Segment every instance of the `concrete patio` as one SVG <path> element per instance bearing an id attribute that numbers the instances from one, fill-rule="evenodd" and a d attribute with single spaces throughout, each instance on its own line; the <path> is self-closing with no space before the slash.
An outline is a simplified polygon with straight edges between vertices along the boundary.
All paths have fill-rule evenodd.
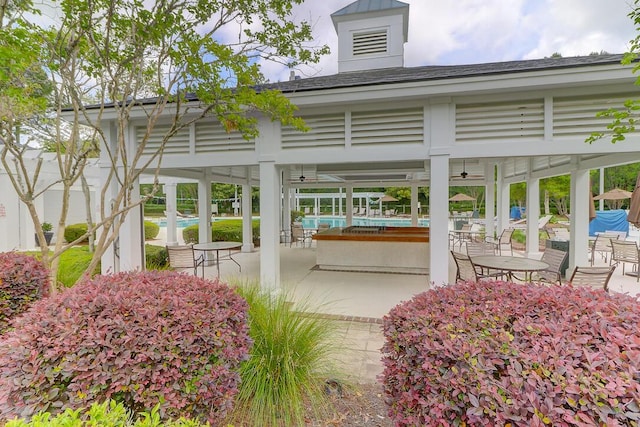
<path id="1" fill-rule="evenodd" d="M 344 350 L 338 357 L 341 365 L 346 366 L 351 379 L 356 382 L 373 382 L 382 371 L 380 348 L 384 342 L 381 329 L 381 319 L 396 305 L 412 298 L 415 294 L 428 290 L 430 285 L 428 275 L 323 271 L 315 269 L 316 246 L 302 248 L 282 244 L 280 248 L 282 281 L 284 289 L 292 295 L 295 301 L 302 301 L 315 312 L 330 315 L 338 320 L 340 325 L 340 336 Z M 242 272 L 231 260 L 222 260 L 220 264 L 220 280 L 231 283 L 246 282 L 257 282 L 259 277 L 259 248 L 251 253 L 236 253 L 232 256 L 242 267 Z M 610 291 L 636 295 L 640 294 L 640 286 L 635 277 L 624 275 L 620 266 L 615 272 L 610 283 Z M 205 277 L 213 279 L 217 276 L 216 266 L 207 266 L 205 270 Z M 455 279 L 455 263 L 451 260 L 449 272 L 450 283 Z M 596 256 L 596 265 L 607 265 L 602 258 Z M 514 255 L 524 256 L 522 252 L 515 251 Z M 632 268 L 628 264 L 627 273 Z"/>

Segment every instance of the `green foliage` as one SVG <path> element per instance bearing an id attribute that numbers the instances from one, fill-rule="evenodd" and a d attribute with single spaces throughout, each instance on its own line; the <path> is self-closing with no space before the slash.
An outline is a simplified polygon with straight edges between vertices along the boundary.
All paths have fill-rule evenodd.
<path id="1" fill-rule="evenodd" d="M 231 219 L 227 220 L 219 220 L 212 223 L 212 241 L 237 241 L 242 242 L 243 238 L 242 219 Z M 199 242 L 199 225 L 196 224 L 183 228 L 183 238 L 186 244 Z M 255 246 L 259 246 L 260 240 L 260 221 L 256 219 L 252 221 L 252 226 L 253 242 Z"/>
<path id="2" fill-rule="evenodd" d="M 168 269 L 169 265 L 168 260 L 168 254 L 165 246 L 147 245 L 149 244 L 145 245 L 146 268 L 149 270 L 159 270 Z"/>
<path id="3" fill-rule="evenodd" d="M 43 222 L 41 225 L 42 231 L 44 232 L 48 232 L 52 231 L 53 226 L 52 225 L 52 224 L 47 222 Z"/>
<path id="4" fill-rule="evenodd" d="M 80 279 L 89 266 L 92 258 L 92 254 L 87 246 L 80 247 L 73 247 L 61 254 L 59 261 L 57 276 L 57 283 L 66 288 L 71 287 Z M 99 274 L 100 272 L 100 264 L 98 264 L 92 275 Z"/>
<path id="5" fill-rule="evenodd" d="M 144 232 L 145 240 L 151 240 L 155 239 L 158 235 L 160 228 L 156 223 L 149 221 L 144 221 Z"/>
<path id="6" fill-rule="evenodd" d="M 640 387 L 638 383 L 640 368 L 640 302 L 634 297 L 617 293 L 609 294 L 600 289 L 493 282 L 462 283 L 425 292 L 393 308 L 384 320 L 384 390 L 394 425 L 403 426 L 431 425 L 517 426 L 605 426 L 614 425 L 635 426 L 640 416 Z"/>
<path id="7" fill-rule="evenodd" d="M 303 211 L 293 210 L 291 212 L 291 221 L 293 222 L 300 221 L 305 217 L 305 213 Z"/>
<path id="8" fill-rule="evenodd" d="M 26 313 L 15 320 L 14 329 L 6 334 L 0 345 L 0 417 L 30 416 L 44 409 L 58 414 L 67 408 L 78 409 L 110 398 L 122 403 L 130 412 L 149 411 L 157 405 L 162 418 L 192 417 L 213 422 L 223 417 L 232 405 L 239 379 L 237 371 L 241 361 L 246 359 L 251 342 L 246 319 L 247 303 L 226 285 L 189 275 L 168 271 L 126 273 L 96 277 L 36 303 Z"/>
<path id="9" fill-rule="evenodd" d="M 0 253 L 0 335 L 4 334 L 9 328 L 9 324 L 14 318 L 28 309 L 32 303 L 47 295 L 49 287 L 49 271 L 43 263 L 30 256 L 14 252 Z"/>
<path id="10" fill-rule="evenodd" d="M 331 366 L 332 357 L 337 349 L 335 345 L 336 324 L 326 317 L 309 315 L 315 311 L 306 302 L 293 306 L 285 292 L 274 295 L 254 284 L 246 284 L 238 288 L 238 292 L 249 303 L 249 333 L 254 342 L 249 359 L 242 364 L 240 372 L 242 380 L 237 400 L 237 409 L 231 419 L 245 425 L 304 426 L 304 409 L 309 404 L 320 412 L 327 409 L 328 401 L 324 389 L 326 380 L 334 377 L 335 373 Z"/>
<path id="11" fill-rule="evenodd" d="M 198 422 L 184 418 L 173 420 L 161 421 L 157 406 L 149 412 L 142 412 L 136 415 L 132 414 L 122 403 L 112 400 L 102 403 L 93 403 L 88 410 L 74 410 L 68 409 L 61 413 L 54 416 L 48 412 L 41 412 L 33 416 L 29 421 L 22 419 L 14 419 L 7 422 L 4 427 L 64 427 L 79 426 L 130 427 L 198 427 L 206 425 Z"/>
<path id="12" fill-rule="evenodd" d="M 183 240 L 184 240 L 186 244 L 198 243 L 199 241 L 199 224 L 195 224 L 185 227 L 182 232 L 183 234 Z"/>
<path id="13" fill-rule="evenodd" d="M 84 235 L 87 235 L 87 237 L 79 242 L 77 243 L 84 243 L 88 241 L 88 225 L 85 223 L 79 223 L 77 224 L 70 224 L 65 227 L 64 236 L 66 242 L 72 242 Z"/>

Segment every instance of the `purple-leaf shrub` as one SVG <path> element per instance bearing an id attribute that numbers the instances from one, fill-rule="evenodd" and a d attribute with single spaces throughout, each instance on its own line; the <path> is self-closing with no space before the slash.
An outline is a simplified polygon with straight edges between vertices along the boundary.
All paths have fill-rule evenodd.
<path id="1" fill-rule="evenodd" d="M 0 253 L 0 336 L 9 329 L 12 319 L 26 310 L 32 302 L 47 296 L 49 289 L 49 271 L 43 263 L 32 256 L 14 252 Z"/>
<path id="2" fill-rule="evenodd" d="M 68 408 L 83 408 L 113 398 L 135 412 L 150 411 L 159 403 L 161 416 L 176 418 L 183 416 L 209 421 L 213 424 L 225 415 L 232 405 L 239 381 L 237 370 L 241 361 L 247 358 L 250 345 L 246 315 L 247 303 L 226 285 L 171 271 L 152 271 L 102 276 L 80 283 L 62 293 L 37 303 L 15 322 L 15 330 L 6 334 L 0 345 L 0 418 L 27 417 L 39 411 L 58 413 Z"/>
<path id="3" fill-rule="evenodd" d="M 383 383 L 390 416 L 398 426 L 438 425 L 515 426 L 637 426 L 640 419 L 640 303 L 636 298 L 620 294 L 608 294 L 601 290 L 563 286 L 525 285 L 501 282 L 459 284 L 433 289 L 393 308 L 384 320 L 384 364 Z"/>

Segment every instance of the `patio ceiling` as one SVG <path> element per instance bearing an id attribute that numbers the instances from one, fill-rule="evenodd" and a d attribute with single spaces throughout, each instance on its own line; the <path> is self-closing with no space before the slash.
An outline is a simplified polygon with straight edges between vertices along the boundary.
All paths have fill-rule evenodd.
<path id="1" fill-rule="evenodd" d="M 340 187 L 349 183 L 357 187 L 408 186 L 415 182 L 424 186 L 429 186 L 429 162 L 419 160 L 401 162 L 306 164 L 288 165 L 284 167 L 283 178 L 290 186 L 303 188 Z M 450 159 L 450 186 L 485 186 L 485 169 L 488 162 L 499 162 L 503 176 L 506 182 L 523 182 L 531 178 L 543 178 L 567 174 L 576 169 L 609 167 L 634 162 L 626 152 L 612 154 L 569 155 L 517 157 L 498 159 Z M 230 167 L 214 167 L 208 168 L 212 181 L 241 184 L 247 181 L 247 170 L 251 175 L 252 185 L 259 185 L 259 171 L 257 166 L 232 166 Z M 197 179 L 202 176 L 203 169 L 198 168 L 162 169 L 161 175 L 190 179 Z M 467 174 L 464 179 L 461 175 L 463 170 Z"/>

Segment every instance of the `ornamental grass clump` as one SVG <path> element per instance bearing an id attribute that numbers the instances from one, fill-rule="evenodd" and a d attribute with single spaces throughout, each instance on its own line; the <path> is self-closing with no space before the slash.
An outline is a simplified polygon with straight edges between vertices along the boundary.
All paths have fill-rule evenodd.
<path id="1" fill-rule="evenodd" d="M 14 252 L 0 253 L 0 335 L 4 334 L 10 327 L 10 322 L 17 316 L 27 310 L 32 303 L 46 296 L 49 291 L 49 272 L 45 265 L 34 257 Z"/>
<path id="2" fill-rule="evenodd" d="M 100 276 L 81 282 L 59 294 L 38 302 L 14 322 L 15 330 L 6 334 L 0 342 L 0 418 L 29 417 L 42 410 L 55 414 L 67 409 L 86 408 L 92 404 L 110 399 L 123 404 L 132 413 L 149 411 L 157 405 L 163 419 L 185 417 L 216 423 L 232 406 L 240 378 L 237 371 L 241 362 L 247 358 L 251 341 L 248 334 L 246 301 L 225 285 L 172 271 L 153 271 Z"/>
<path id="3" fill-rule="evenodd" d="M 292 304 L 286 291 L 274 295 L 256 285 L 246 284 L 239 287 L 238 292 L 248 301 L 250 334 L 254 342 L 249 359 L 243 363 L 240 370 L 242 381 L 236 403 L 236 409 L 229 421 L 231 425 L 254 426 L 304 426 L 308 407 L 319 415 L 330 409 L 326 386 L 327 379 L 336 379 L 334 364 L 337 348 L 336 341 L 336 323 L 326 317 L 311 314 L 316 307 L 305 301 Z"/>
<path id="4" fill-rule="evenodd" d="M 620 294 L 608 294 L 601 290 L 563 286 L 525 285 L 502 282 L 458 284 L 425 292 L 391 310 L 384 320 L 384 365 L 383 382 L 390 415 L 397 426 L 437 425 L 518 426 L 637 426 L 640 419 L 640 303 L 636 298 Z"/>

